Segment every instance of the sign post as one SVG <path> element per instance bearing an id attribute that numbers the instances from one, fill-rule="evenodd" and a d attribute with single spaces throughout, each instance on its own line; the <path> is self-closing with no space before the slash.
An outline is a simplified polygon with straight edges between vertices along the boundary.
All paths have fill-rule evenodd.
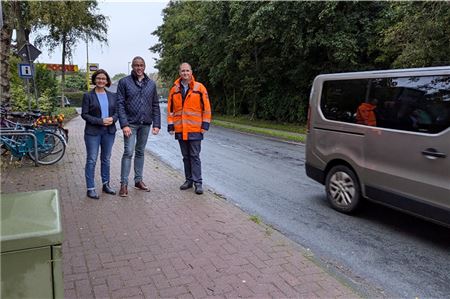
<path id="1" fill-rule="evenodd" d="M 41 51 L 27 41 L 21 48 L 17 53 L 23 59 L 21 60 L 27 63 L 19 64 L 19 76 L 25 78 L 27 82 L 27 89 L 29 94 L 29 79 L 33 78 L 34 94 L 35 94 L 36 108 L 38 108 L 38 94 L 37 90 L 35 74 L 33 65 L 33 61 L 41 54 Z M 31 110 L 31 98 L 29 101 L 29 110 Z"/>

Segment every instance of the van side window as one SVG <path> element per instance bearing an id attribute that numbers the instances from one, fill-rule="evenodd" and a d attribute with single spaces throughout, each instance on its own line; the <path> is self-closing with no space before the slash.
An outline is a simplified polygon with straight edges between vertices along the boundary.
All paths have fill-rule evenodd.
<path id="1" fill-rule="evenodd" d="M 370 96 L 378 98 L 377 113 L 377 126 L 401 130 L 429 133 L 437 133 L 442 131 L 450 126 L 450 76 L 423 76 L 421 77 L 408 77 L 388 78 L 372 80 L 371 85 Z"/>
<path id="2" fill-rule="evenodd" d="M 358 107 L 365 98 L 366 96 L 366 92 L 369 80 L 365 79 L 361 80 L 350 80 L 328 81 L 324 82 L 322 94 L 321 104 L 320 104 L 322 112 L 327 119 L 345 122 L 356 123 L 356 112 Z"/>
<path id="3" fill-rule="evenodd" d="M 324 81 L 321 103 L 322 112 L 327 119 L 364 125 L 381 127 L 400 130 L 428 133 L 438 133 L 450 127 L 450 76 L 423 76 L 419 77 L 406 77 L 346 80 Z"/>

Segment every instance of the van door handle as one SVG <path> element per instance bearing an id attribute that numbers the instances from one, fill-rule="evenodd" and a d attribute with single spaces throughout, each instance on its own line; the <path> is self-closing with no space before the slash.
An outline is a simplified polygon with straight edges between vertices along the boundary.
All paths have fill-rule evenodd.
<path id="1" fill-rule="evenodd" d="M 422 151 L 422 154 L 426 156 L 428 159 L 445 158 L 448 156 L 444 153 L 438 152 L 436 149 L 432 148 L 427 148 L 426 150 Z"/>

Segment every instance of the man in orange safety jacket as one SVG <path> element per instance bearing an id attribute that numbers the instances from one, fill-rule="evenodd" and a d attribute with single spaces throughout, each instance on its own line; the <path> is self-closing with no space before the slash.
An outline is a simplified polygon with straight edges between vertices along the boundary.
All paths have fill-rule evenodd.
<path id="1" fill-rule="evenodd" d="M 173 86 L 170 91 L 168 100 L 167 113 L 168 132 L 173 135 L 174 134 L 179 143 L 183 159 L 185 175 L 185 181 L 180 187 L 181 190 L 186 190 L 195 186 L 195 194 L 203 194 L 200 155 L 201 147 L 201 141 L 205 132 L 208 130 L 211 120 L 211 109 L 207 91 L 203 84 L 196 82 L 193 75 L 191 66 L 187 63 L 182 63 L 179 67 L 179 73 L 180 77 L 175 81 Z"/>

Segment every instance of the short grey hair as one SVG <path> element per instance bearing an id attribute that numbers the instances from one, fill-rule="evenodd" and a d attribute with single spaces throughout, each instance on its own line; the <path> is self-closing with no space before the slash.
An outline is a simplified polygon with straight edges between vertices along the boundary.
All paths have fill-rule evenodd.
<path id="1" fill-rule="evenodd" d="M 179 69 L 181 69 L 181 67 L 183 64 L 187 64 L 190 68 L 192 71 L 192 66 L 188 63 L 187 62 L 183 62 L 179 65 Z"/>
<path id="2" fill-rule="evenodd" d="M 132 60 L 132 67 L 135 63 L 135 61 L 140 60 L 144 63 L 145 66 L 145 60 L 140 56 L 135 56 Z"/>

